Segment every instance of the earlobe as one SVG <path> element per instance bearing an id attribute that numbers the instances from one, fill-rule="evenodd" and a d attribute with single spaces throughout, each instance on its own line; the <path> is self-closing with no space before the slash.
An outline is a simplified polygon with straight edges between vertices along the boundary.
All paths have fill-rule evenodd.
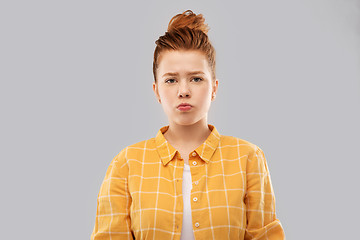
<path id="1" fill-rule="evenodd" d="M 214 100 L 216 96 L 216 94 L 214 92 L 212 95 L 212 100 Z"/>

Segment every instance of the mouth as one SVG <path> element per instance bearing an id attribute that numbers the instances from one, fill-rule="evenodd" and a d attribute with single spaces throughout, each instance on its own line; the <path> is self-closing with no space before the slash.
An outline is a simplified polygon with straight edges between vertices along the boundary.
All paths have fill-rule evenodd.
<path id="1" fill-rule="evenodd" d="M 182 111 L 187 111 L 191 109 L 192 107 L 193 106 L 189 105 L 185 104 L 187 105 L 180 105 L 176 108 L 179 110 Z"/>

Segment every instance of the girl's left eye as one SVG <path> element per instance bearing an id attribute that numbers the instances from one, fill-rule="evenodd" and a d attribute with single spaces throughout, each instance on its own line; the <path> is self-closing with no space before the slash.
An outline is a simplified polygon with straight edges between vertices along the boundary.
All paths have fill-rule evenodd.
<path id="1" fill-rule="evenodd" d="M 195 82 L 198 82 L 202 81 L 202 79 L 198 77 L 196 77 L 192 79 L 197 79 L 200 80 Z"/>

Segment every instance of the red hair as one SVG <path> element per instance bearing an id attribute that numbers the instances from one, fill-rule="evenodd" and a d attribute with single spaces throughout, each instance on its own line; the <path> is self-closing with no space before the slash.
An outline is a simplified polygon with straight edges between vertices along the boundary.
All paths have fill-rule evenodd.
<path id="1" fill-rule="evenodd" d="M 168 50 L 198 50 L 205 54 L 208 60 L 212 75 L 213 82 L 216 78 L 215 72 L 216 60 L 215 61 L 216 54 L 215 50 L 210 41 L 207 35 L 209 29 L 208 25 L 204 23 L 205 19 L 204 19 L 202 14 L 194 14 L 191 10 L 187 10 L 180 14 L 175 15 L 169 22 L 167 31 L 164 35 L 159 37 L 159 39 L 155 41 L 156 45 L 154 53 L 153 68 L 153 72 L 155 83 L 157 82 L 156 73 L 157 69 L 159 65 L 160 57 L 161 52 Z"/>

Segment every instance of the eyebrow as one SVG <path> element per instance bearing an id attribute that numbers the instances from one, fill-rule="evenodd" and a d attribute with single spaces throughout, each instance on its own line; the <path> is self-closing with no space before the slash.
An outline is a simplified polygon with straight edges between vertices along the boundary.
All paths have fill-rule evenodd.
<path id="1" fill-rule="evenodd" d="M 205 75 L 205 73 L 201 71 L 194 71 L 192 72 L 187 72 L 186 75 L 188 75 L 201 74 Z M 180 74 L 176 73 L 168 72 L 169 73 L 165 73 L 162 77 L 167 76 L 176 76 Z"/>

